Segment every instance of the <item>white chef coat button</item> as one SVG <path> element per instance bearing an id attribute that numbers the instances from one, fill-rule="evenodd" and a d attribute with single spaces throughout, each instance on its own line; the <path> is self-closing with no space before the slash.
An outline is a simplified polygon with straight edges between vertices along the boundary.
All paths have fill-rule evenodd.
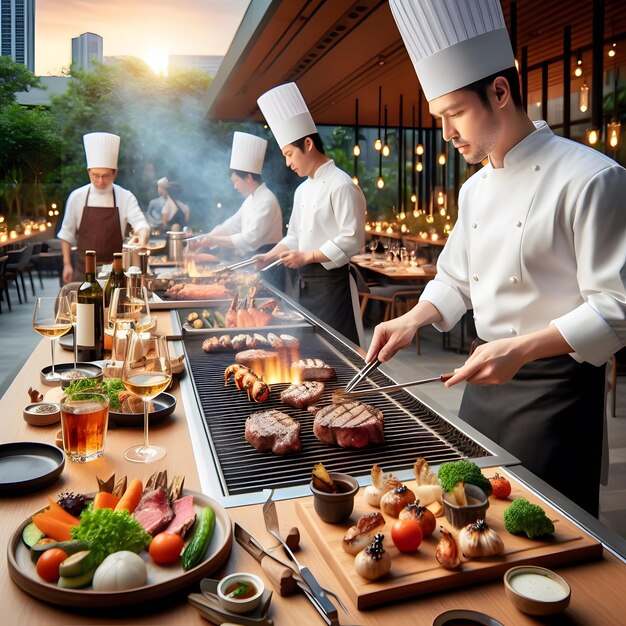
<path id="1" fill-rule="evenodd" d="M 472 277 L 474 281 L 479 281 L 479 276 L 476 274 L 475 273 Z"/>
<path id="2" fill-rule="evenodd" d="M 487 178 L 487 174 L 483 172 L 481 175 L 481 178 L 485 179 Z"/>
<path id="3" fill-rule="evenodd" d="M 534 164 L 533 166 L 533 170 L 535 171 L 539 171 L 540 169 L 540 165 L 538 164 Z"/>
<path id="4" fill-rule="evenodd" d="M 520 228 L 522 225 L 522 221 L 520 220 L 519 219 L 516 223 L 516 227 Z"/>
<path id="5" fill-rule="evenodd" d="M 477 223 L 473 222 L 475 223 L 472 223 L 472 228 L 475 229 L 478 227 Z"/>
<path id="6" fill-rule="evenodd" d="M 512 337 L 513 336 L 517 335 L 517 330 L 515 328 L 511 328 L 509 329 L 509 333 Z"/>
<path id="7" fill-rule="evenodd" d="M 512 276 L 509 278 L 509 282 L 512 284 L 514 284 L 518 283 L 518 278 L 516 276 Z"/>

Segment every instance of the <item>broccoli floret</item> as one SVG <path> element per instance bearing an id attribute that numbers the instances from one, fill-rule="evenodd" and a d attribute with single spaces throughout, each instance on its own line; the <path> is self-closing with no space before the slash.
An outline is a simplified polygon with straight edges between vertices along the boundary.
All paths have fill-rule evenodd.
<path id="1" fill-rule="evenodd" d="M 504 511 L 504 522 L 506 530 L 513 534 L 520 534 L 525 533 L 530 539 L 537 537 L 553 533 L 555 529 L 553 523 L 546 515 L 544 511 L 539 505 L 533 504 L 523 498 L 516 498 Z"/>
<path id="2" fill-rule="evenodd" d="M 460 461 L 456 461 L 444 463 L 440 466 L 438 473 L 439 480 L 444 491 L 449 492 L 454 488 L 457 483 L 461 481 L 465 483 L 473 484 L 483 490 L 489 496 L 492 491 L 491 482 L 482 474 L 480 468 L 474 462 L 467 460 Z"/>

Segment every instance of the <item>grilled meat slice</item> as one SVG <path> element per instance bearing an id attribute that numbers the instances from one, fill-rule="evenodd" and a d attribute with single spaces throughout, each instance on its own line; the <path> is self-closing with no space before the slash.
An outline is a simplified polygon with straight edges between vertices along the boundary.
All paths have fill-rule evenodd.
<path id="1" fill-rule="evenodd" d="M 332 404 L 322 408 L 315 414 L 313 430 L 315 435 L 320 441 L 346 448 L 362 448 L 372 445 L 380 445 L 384 443 L 384 418 L 382 412 L 373 406 L 354 401 L 341 404 Z"/>
<path id="2" fill-rule="evenodd" d="M 292 370 L 300 373 L 302 380 L 328 380 L 336 377 L 336 372 L 333 368 L 320 359 L 314 358 L 306 358 L 293 362 L 291 365 Z"/>
<path id="3" fill-rule="evenodd" d="M 297 338 L 287 334 L 280 334 L 280 338 L 286 348 L 299 348 L 300 341 Z"/>
<path id="4" fill-rule="evenodd" d="M 299 452 L 301 448 L 300 433 L 301 427 L 300 423 L 278 410 L 273 409 L 254 413 L 247 418 L 245 426 L 245 438 L 255 449 L 261 452 L 271 451 L 275 454 L 281 455 Z"/>
<path id="5" fill-rule="evenodd" d="M 174 517 L 166 528 L 164 532 L 169 532 L 181 535 L 183 538 L 196 519 L 193 496 L 184 496 L 174 501 L 173 505 Z"/>
<path id="6" fill-rule="evenodd" d="M 254 369 L 258 369 L 264 362 L 278 358 L 278 352 L 259 349 L 252 349 L 239 352 L 235 355 L 235 362 Z"/>
<path id="7" fill-rule="evenodd" d="M 145 492 L 132 515 L 143 527 L 149 534 L 154 535 L 166 528 L 174 517 L 174 512 L 171 506 L 168 491 L 163 487 L 157 487 L 155 489 Z"/>
<path id="8" fill-rule="evenodd" d="M 300 384 L 293 384 L 284 390 L 281 394 L 280 398 L 283 403 L 302 409 L 315 404 L 321 397 L 324 391 L 324 384 L 316 381 L 306 381 Z"/>
<path id="9" fill-rule="evenodd" d="M 238 334 L 231 338 L 231 343 L 232 349 L 236 351 L 245 348 L 249 337 L 249 335 L 245 334 Z"/>

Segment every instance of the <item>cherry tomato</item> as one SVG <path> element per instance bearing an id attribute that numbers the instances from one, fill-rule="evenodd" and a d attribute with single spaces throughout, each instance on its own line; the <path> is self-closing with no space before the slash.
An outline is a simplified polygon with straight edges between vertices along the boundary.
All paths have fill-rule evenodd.
<path id="1" fill-rule="evenodd" d="M 412 552 L 417 550 L 423 539 L 423 533 L 420 524 L 414 519 L 405 519 L 396 521 L 392 526 L 391 533 L 392 540 L 400 552 Z"/>
<path id="2" fill-rule="evenodd" d="M 161 565 L 170 564 L 178 561 L 184 546 L 184 540 L 180 535 L 173 533 L 163 532 L 156 535 L 152 540 L 149 547 L 149 552 L 150 556 L 154 562 Z"/>
<path id="3" fill-rule="evenodd" d="M 58 581 L 59 577 L 59 566 L 68 556 L 66 552 L 59 548 L 51 548 L 43 552 L 37 561 L 36 570 L 39 576 L 47 582 L 54 583 Z"/>
<path id="4" fill-rule="evenodd" d="M 505 478 L 496 473 L 493 477 L 489 478 L 492 488 L 492 495 L 497 498 L 505 499 L 510 495 L 511 491 L 511 485 L 509 481 Z"/>

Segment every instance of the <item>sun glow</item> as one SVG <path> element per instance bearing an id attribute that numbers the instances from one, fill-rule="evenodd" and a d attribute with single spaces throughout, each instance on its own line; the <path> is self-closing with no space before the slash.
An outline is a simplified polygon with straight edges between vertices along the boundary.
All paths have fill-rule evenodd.
<path id="1" fill-rule="evenodd" d="M 169 54 L 167 49 L 163 48 L 153 48 L 146 54 L 146 62 L 155 74 L 162 76 L 167 76 L 168 72 L 168 60 Z"/>

